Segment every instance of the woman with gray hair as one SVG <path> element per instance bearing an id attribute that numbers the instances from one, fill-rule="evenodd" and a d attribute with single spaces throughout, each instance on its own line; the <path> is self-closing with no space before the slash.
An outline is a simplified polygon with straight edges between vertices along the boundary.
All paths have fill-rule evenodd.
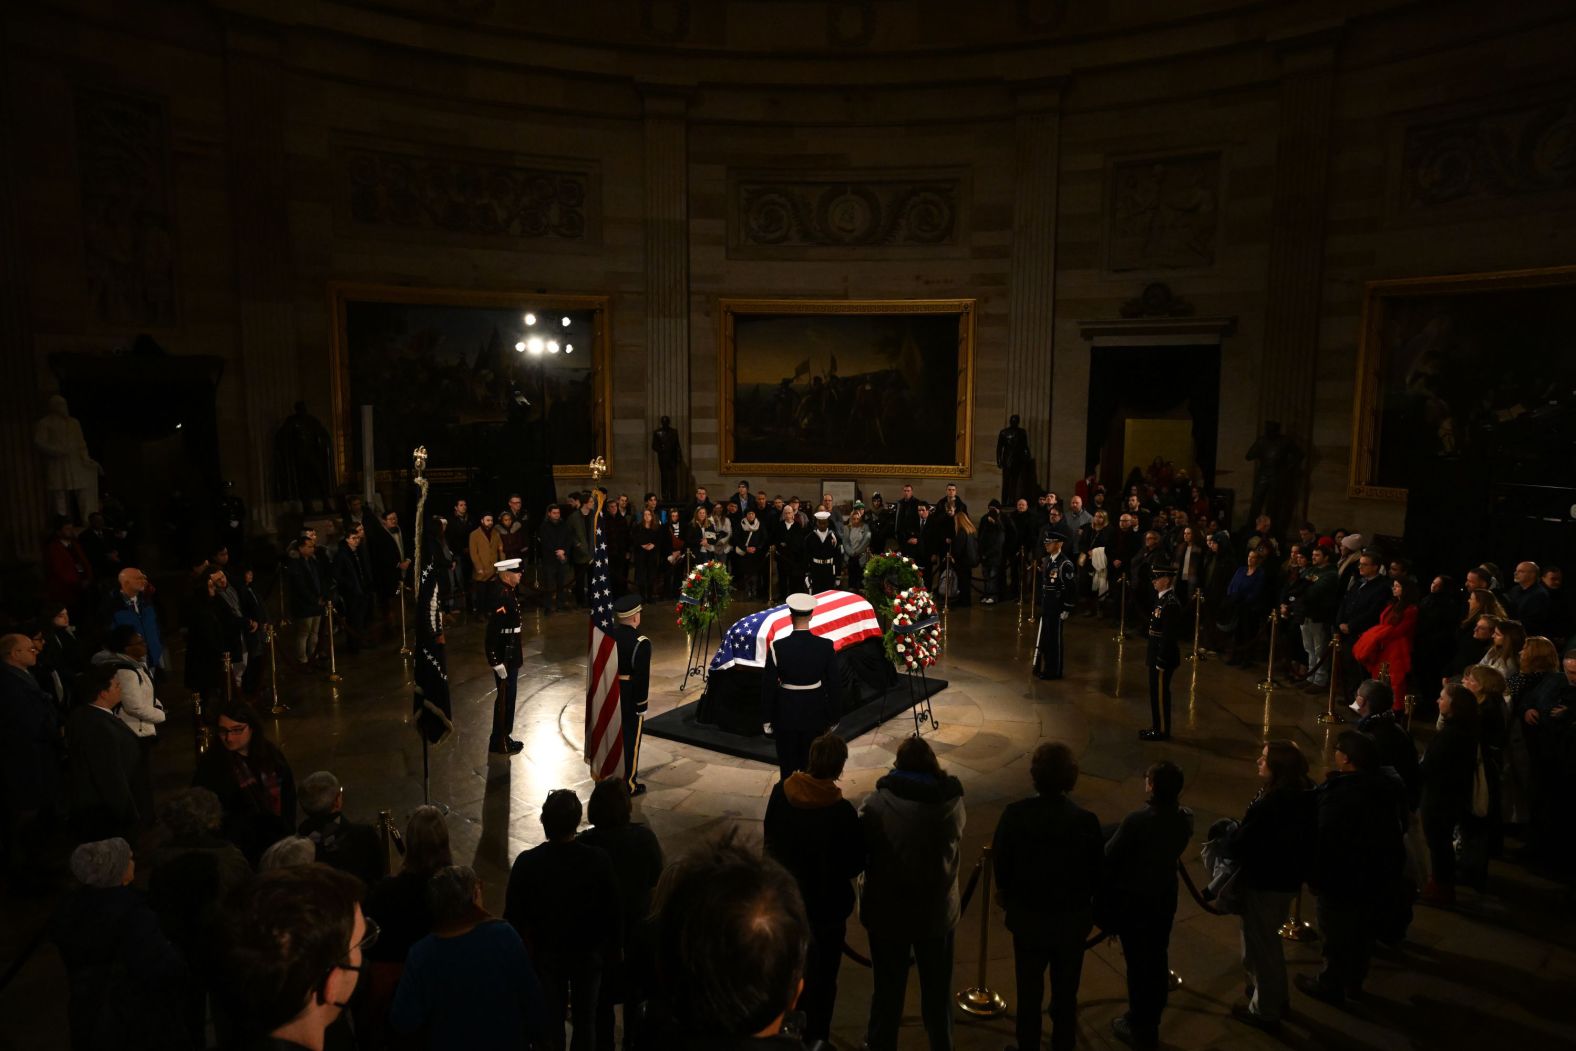
<path id="1" fill-rule="evenodd" d="M 410 948 L 388 1020 L 397 1032 L 423 1035 L 423 1046 L 436 1049 L 465 1048 L 469 1051 L 516 1051 L 547 1032 L 548 1017 L 542 989 L 519 936 L 510 924 L 492 917 L 482 905 L 482 883 L 470 867 L 448 866 L 439 869 L 427 880 L 426 897 L 434 923 L 433 931 Z"/>

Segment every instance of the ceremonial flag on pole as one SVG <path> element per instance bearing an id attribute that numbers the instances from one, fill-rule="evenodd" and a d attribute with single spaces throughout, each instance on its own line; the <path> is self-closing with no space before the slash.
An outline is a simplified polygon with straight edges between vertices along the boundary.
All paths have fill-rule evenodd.
<path id="1" fill-rule="evenodd" d="M 586 700 L 585 757 L 593 777 L 597 780 L 623 776 L 624 757 L 621 729 L 617 650 L 612 634 L 613 608 L 608 550 L 601 520 L 605 496 L 600 490 L 594 492 L 596 504 L 593 516 L 594 549 L 588 597 L 591 608 L 589 620 L 589 655 Z"/>

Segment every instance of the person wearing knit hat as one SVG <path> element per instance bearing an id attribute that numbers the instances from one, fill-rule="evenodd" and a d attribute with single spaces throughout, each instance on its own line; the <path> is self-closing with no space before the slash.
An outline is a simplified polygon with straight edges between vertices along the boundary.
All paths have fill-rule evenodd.
<path id="1" fill-rule="evenodd" d="M 100 888 L 120 887 L 130 883 L 135 875 L 131 846 L 124 838 L 114 837 L 81 844 L 71 853 L 69 866 L 73 876 L 85 886 Z"/>

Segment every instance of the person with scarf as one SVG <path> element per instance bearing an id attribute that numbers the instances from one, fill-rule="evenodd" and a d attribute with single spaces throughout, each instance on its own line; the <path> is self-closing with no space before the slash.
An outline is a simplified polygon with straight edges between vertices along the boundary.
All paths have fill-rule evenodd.
<path id="1" fill-rule="evenodd" d="M 424 537 L 425 555 L 420 573 L 415 611 L 414 718 L 418 732 L 427 744 L 438 744 L 453 730 L 451 701 L 446 659 L 445 614 L 452 606 L 453 571 L 455 556 L 449 545 L 447 524 L 441 517 L 433 516 Z"/>
<path id="2" fill-rule="evenodd" d="M 763 575 L 767 537 L 755 508 L 751 507 L 740 519 L 736 531 L 735 548 L 741 591 L 750 598 L 759 597 L 766 589 Z"/>
<path id="3" fill-rule="evenodd" d="M 240 848 L 254 868 L 266 848 L 295 831 L 297 806 L 295 777 L 282 751 L 266 737 L 261 719 L 251 706 L 242 701 L 230 701 L 218 709 L 216 733 L 220 747 L 211 748 L 200 757 L 193 775 L 193 785 L 207 788 L 218 796 L 225 814 L 222 835 Z"/>
<path id="4" fill-rule="evenodd" d="M 1398 705 L 1403 707 L 1408 678 L 1411 674 L 1413 642 L 1418 618 L 1417 585 L 1409 578 L 1395 579 L 1389 588 L 1393 598 L 1376 623 L 1359 636 L 1353 646 L 1352 655 L 1363 667 L 1370 677 L 1378 678 L 1383 668 L 1388 665 L 1389 680 Z"/>

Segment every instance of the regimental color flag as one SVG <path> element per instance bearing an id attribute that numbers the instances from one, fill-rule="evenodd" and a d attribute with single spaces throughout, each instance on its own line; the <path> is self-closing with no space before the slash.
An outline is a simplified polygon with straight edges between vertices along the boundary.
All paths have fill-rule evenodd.
<path id="1" fill-rule="evenodd" d="M 710 671 L 717 672 L 737 666 L 763 668 L 770 643 L 792 631 L 791 617 L 786 605 L 780 605 L 740 618 L 724 634 L 721 644 L 710 665 Z M 818 593 L 810 627 L 813 634 L 831 639 L 837 651 L 865 640 L 882 636 L 880 624 L 870 603 L 860 595 L 844 591 L 831 590 Z"/>
<path id="2" fill-rule="evenodd" d="M 588 679 L 586 697 L 585 757 L 593 777 L 598 780 L 624 776 L 625 761 L 621 729 L 617 650 L 612 631 L 614 621 L 608 549 L 602 523 L 602 513 L 605 494 L 595 491 L 596 508 L 594 514 L 594 548 L 588 596 L 590 602 Z"/>

